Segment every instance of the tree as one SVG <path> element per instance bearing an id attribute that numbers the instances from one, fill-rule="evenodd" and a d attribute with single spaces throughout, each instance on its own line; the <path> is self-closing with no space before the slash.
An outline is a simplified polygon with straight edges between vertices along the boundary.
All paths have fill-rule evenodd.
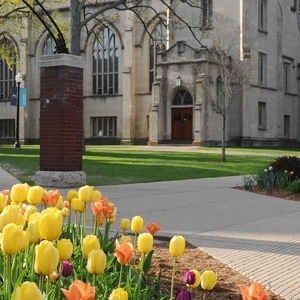
<path id="1" fill-rule="evenodd" d="M 175 26 L 173 28 L 186 27 L 197 42 L 201 45 L 201 34 L 195 28 L 199 28 L 199 24 L 194 24 L 200 20 L 195 19 L 192 24 L 191 20 L 185 22 L 185 18 L 178 13 L 176 9 L 179 4 L 184 5 L 193 9 L 197 8 L 202 9 L 200 0 L 180 0 L 176 1 L 156 0 L 155 5 L 143 0 L 119 0 L 115 1 L 103 0 L 96 0 L 92 1 L 86 0 L 70 0 L 69 5 L 66 0 L 14 0 L 10 1 L 0 0 L 0 24 L 4 28 L 9 23 L 14 22 L 15 26 L 17 21 L 19 26 L 22 27 L 21 23 L 23 18 L 30 18 L 38 24 L 42 23 L 43 27 L 47 30 L 56 44 L 57 52 L 61 53 L 65 53 L 69 51 L 66 45 L 66 40 L 70 35 L 70 53 L 74 55 L 80 55 L 80 39 L 82 30 L 85 29 L 89 34 L 94 27 L 89 26 L 89 22 L 94 21 L 100 24 L 108 25 L 117 20 L 115 13 L 125 11 L 131 12 L 136 19 L 141 22 L 147 30 L 147 22 L 151 17 L 155 16 L 159 17 L 161 22 L 167 27 Z M 63 25 L 58 23 L 56 16 L 62 8 L 70 7 L 70 25 L 67 32 Z M 170 13 L 172 20 L 161 17 L 156 8 L 158 4 L 163 4 Z M 0 55 L 4 54 L 0 48 Z M 39 24 L 36 28 L 40 28 Z"/>
<path id="2" fill-rule="evenodd" d="M 212 78 L 209 73 L 205 74 L 205 79 L 202 83 L 202 95 L 204 99 L 210 103 L 214 110 L 222 119 L 222 136 L 221 141 L 222 151 L 221 158 L 222 162 L 226 162 L 226 127 L 228 114 L 234 102 L 238 101 L 242 101 L 242 96 L 245 91 L 250 88 L 250 84 L 254 74 L 253 70 L 247 58 L 250 53 L 244 53 L 249 48 L 244 46 L 243 53 L 240 51 L 241 43 L 245 43 L 248 47 L 250 42 L 245 39 L 241 41 L 240 27 L 232 22 L 220 16 L 219 19 L 214 20 L 214 30 L 207 32 L 207 36 L 210 40 L 211 44 L 207 51 L 211 54 L 216 74 L 216 79 Z"/>

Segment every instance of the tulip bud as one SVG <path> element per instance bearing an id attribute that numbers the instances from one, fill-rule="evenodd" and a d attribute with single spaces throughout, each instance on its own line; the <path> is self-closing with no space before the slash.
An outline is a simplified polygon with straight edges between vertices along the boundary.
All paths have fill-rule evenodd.
<path id="1" fill-rule="evenodd" d="M 60 211 L 62 212 L 62 216 L 64 217 L 68 217 L 69 215 L 69 209 L 65 207 Z"/>
<path id="2" fill-rule="evenodd" d="M 57 268 L 57 267 L 59 260 L 59 251 L 56 249 L 51 241 L 43 240 L 35 247 L 35 258 L 34 267 L 35 271 L 37 274 L 47 276 L 54 272 Z"/>
<path id="3" fill-rule="evenodd" d="M 176 293 L 175 298 L 175 300 L 192 300 L 192 297 L 191 292 L 184 288 L 180 288 Z"/>
<path id="4" fill-rule="evenodd" d="M 118 288 L 113 290 L 109 297 L 109 300 L 128 300 L 128 293 L 122 288 Z"/>
<path id="5" fill-rule="evenodd" d="M 189 285 L 193 284 L 193 282 L 194 284 L 196 280 L 196 276 L 195 273 L 191 270 L 189 270 L 185 272 L 183 276 L 183 280 L 184 284 Z"/>
<path id="6" fill-rule="evenodd" d="M 188 287 L 191 288 L 195 289 L 196 288 L 200 285 L 201 279 L 201 275 L 199 271 L 195 269 L 192 270 L 192 271 L 195 275 L 195 279 L 194 283 L 190 284 L 187 284 Z"/>
<path id="7" fill-rule="evenodd" d="M 217 282 L 217 275 L 214 271 L 210 270 L 205 270 L 207 271 L 204 271 L 201 277 L 201 287 L 205 290 L 212 290 L 215 286 Z"/>
<path id="8" fill-rule="evenodd" d="M 0 214 L 6 206 L 8 201 L 8 197 L 5 195 L 1 193 L 0 194 Z"/>
<path id="9" fill-rule="evenodd" d="M 13 223 L 8 223 L 3 229 L 2 235 L 1 238 L 1 248 L 4 254 L 13 255 L 17 253 L 22 249 L 23 245 L 23 231 L 22 226 L 19 226 Z"/>
<path id="10" fill-rule="evenodd" d="M 124 231 L 128 230 L 130 227 L 130 220 L 127 218 L 122 218 L 120 222 L 120 228 Z"/>
<path id="11" fill-rule="evenodd" d="M 54 206 L 59 209 L 62 210 L 64 206 L 64 201 L 62 196 L 60 195 L 58 199 L 58 200 Z"/>
<path id="12" fill-rule="evenodd" d="M 131 236 L 127 235 L 122 235 L 120 238 L 120 242 L 123 243 L 126 241 L 131 242 L 132 240 Z"/>
<path id="13" fill-rule="evenodd" d="M 28 205 L 26 208 L 24 218 L 25 216 L 26 221 L 30 221 L 29 220 L 30 215 L 31 215 L 38 212 L 37 209 L 38 208 L 34 205 Z"/>
<path id="14" fill-rule="evenodd" d="M 11 190 L 10 193 L 10 197 L 12 201 L 18 203 L 26 201 L 27 197 L 28 185 L 24 184 L 16 184 L 14 185 L 13 185 Z"/>
<path id="15" fill-rule="evenodd" d="M 92 190 L 91 197 L 91 201 L 94 202 L 98 200 L 102 195 L 100 191 L 98 190 L 94 190 L 93 192 Z"/>
<path id="16" fill-rule="evenodd" d="M 34 244 L 38 243 L 39 240 L 41 240 L 41 237 L 38 224 L 39 224 L 39 221 L 36 219 L 29 220 L 28 225 L 26 230 L 28 238 L 30 243 L 34 243 Z"/>
<path id="17" fill-rule="evenodd" d="M 172 256 L 177 257 L 182 255 L 185 249 L 185 241 L 184 237 L 180 236 L 174 236 L 171 240 L 169 246 L 169 251 Z"/>
<path id="18" fill-rule="evenodd" d="M 99 275 L 103 273 L 105 269 L 106 265 L 107 259 L 106 255 L 102 249 L 97 249 L 99 250 L 91 250 L 88 255 L 87 265 L 87 269 L 89 273 L 97 275 Z"/>
<path id="19" fill-rule="evenodd" d="M 138 251 L 142 253 L 149 253 L 153 248 L 153 235 L 152 235 L 149 233 L 143 233 L 138 236 L 137 244 L 138 246 Z"/>
<path id="20" fill-rule="evenodd" d="M 78 192 L 75 190 L 69 190 L 67 194 L 67 200 L 71 202 L 73 199 L 74 198 L 78 198 Z"/>
<path id="21" fill-rule="evenodd" d="M 100 243 L 97 237 L 98 236 L 92 235 L 88 235 L 83 239 L 82 252 L 84 257 L 87 258 L 90 251 L 95 250 L 99 250 L 100 248 Z"/>
<path id="22" fill-rule="evenodd" d="M 79 188 L 78 195 L 78 197 L 81 201 L 86 202 L 90 200 L 91 198 L 92 190 L 93 192 L 93 187 L 89 186 L 90 185 L 86 185 L 84 186 Z"/>
<path id="23" fill-rule="evenodd" d="M 44 189 L 42 187 L 38 186 L 33 186 L 29 188 L 27 196 L 27 200 L 30 204 L 34 204 L 35 205 L 40 203 L 43 197 L 44 193 Z"/>
<path id="24" fill-rule="evenodd" d="M 68 260 L 64 261 L 63 261 L 60 268 L 60 273 L 61 271 L 62 276 L 67 277 L 71 275 L 72 274 L 73 266 L 72 262 L 71 262 Z"/>
<path id="25" fill-rule="evenodd" d="M 24 281 L 19 288 L 18 286 L 15 292 L 15 296 L 14 299 L 30 300 L 34 299 L 35 300 L 43 300 L 44 298 L 42 293 L 39 289 L 35 282 Z"/>
<path id="26" fill-rule="evenodd" d="M 65 261 L 71 258 L 71 257 L 73 253 L 73 245 L 71 241 L 71 240 L 63 238 L 57 242 L 57 248 L 59 252 L 60 258 L 61 260 Z"/>
<path id="27" fill-rule="evenodd" d="M 59 238 L 60 235 L 62 231 L 63 220 L 61 211 L 58 209 L 54 207 L 49 207 L 41 212 L 41 215 L 39 223 L 39 229 L 42 237 L 47 240 L 51 241 Z"/>
<path id="28" fill-rule="evenodd" d="M 131 230 L 135 233 L 140 233 L 142 230 L 144 225 L 144 221 L 142 217 L 138 216 L 136 216 L 132 218 L 131 225 Z"/>
<path id="29" fill-rule="evenodd" d="M 72 202 L 71 203 L 71 207 L 74 211 L 82 213 L 83 211 L 84 213 L 85 207 L 85 202 L 84 202 L 77 198 L 73 198 Z"/>

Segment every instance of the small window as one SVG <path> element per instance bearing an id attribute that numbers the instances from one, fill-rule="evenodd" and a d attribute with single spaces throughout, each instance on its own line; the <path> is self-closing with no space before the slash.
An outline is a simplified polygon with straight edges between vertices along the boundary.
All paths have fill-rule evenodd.
<path id="1" fill-rule="evenodd" d="M 291 92 L 291 63 L 287 62 L 284 62 L 284 92 L 289 93 Z"/>
<path id="2" fill-rule="evenodd" d="M 267 32 L 267 0 L 259 0 L 258 13 L 258 29 L 263 31 Z"/>
<path id="3" fill-rule="evenodd" d="M 15 120 L 13 119 L 3 119 L 5 120 L 0 120 L 0 138 L 11 138 L 15 137 Z"/>
<path id="4" fill-rule="evenodd" d="M 258 84 L 264 86 L 268 85 L 267 84 L 267 54 L 259 52 L 258 55 Z"/>
<path id="5" fill-rule="evenodd" d="M 203 28 L 208 29 L 212 27 L 212 23 L 213 7 L 213 0 L 203 0 L 202 3 L 202 24 Z"/>
<path id="6" fill-rule="evenodd" d="M 266 103 L 264 102 L 258 102 L 258 129 L 266 129 Z"/>
<path id="7" fill-rule="evenodd" d="M 176 106 L 181 105 L 193 105 L 193 100 L 191 94 L 189 92 L 182 90 L 181 91 L 177 91 L 173 99 L 172 104 L 172 105 Z"/>
<path id="8" fill-rule="evenodd" d="M 93 131 L 92 136 L 95 137 L 116 137 L 117 135 L 117 117 L 100 117 L 98 118 L 92 118 L 92 129 Z"/>
<path id="9" fill-rule="evenodd" d="M 50 35 L 46 40 L 43 46 L 42 53 L 42 55 L 48 55 L 55 54 L 56 50 L 56 45 L 53 38 Z"/>
<path id="10" fill-rule="evenodd" d="M 218 76 L 216 80 L 216 93 L 217 105 L 221 105 L 223 103 L 224 97 L 224 84 L 221 76 Z"/>
<path id="11" fill-rule="evenodd" d="M 290 116 L 288 115 L 284 115 L 284 137 L 286 138 L 290 138 Z"/>

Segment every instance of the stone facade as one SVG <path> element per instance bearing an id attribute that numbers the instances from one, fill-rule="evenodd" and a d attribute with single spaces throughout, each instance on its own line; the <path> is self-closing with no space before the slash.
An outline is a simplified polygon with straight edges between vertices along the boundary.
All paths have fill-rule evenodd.
<path id="1" fill-rule="evenodd" d="M 266 27 L 261 29 L 260 8 L 261 0 L 214 0 L 213 5 L 212 27 L 204 32 L 199 28 L 198 33 L 202 46 L 195 40 L 187 29 L 170 29 L 165 47 L 157 52 L 156 76 L 150 88 L 150 68 L 149 49 L 152 39 L 131 12 L 120 12 L 120 19 L 110 27 L 118 41 L 118 92 L 102 94 L 93 92 L 93 54 L 95 34 L 88 35 L 83 32 L 81 38 L 81 55 L 86 67 L 83 71 L 83 126 L 86 143 L 105 144 L 109 143 L 126 144 L 192 143 L 196 145 L 219 145 L 222 138 L 222 118 L 213 102 L 204 96 L 203 87 L 215 82 L 219 74 L 210 51 L 212 44 L 212 32 L 217 29 L 216 22 L 221 17 L 229 23 L 228 32 L 234 27 L 241 26 L 240 39 L 234 48 L 247 68 L 253 69 L 250 87 L 242 91 L 230 108 L 226 120 L 225 136 L 227 144 L 244 145 L 298 145 L 300 137 L 299 122 L 299 81 L 300 45 L 298 19 L 300 1 L 284 0 L 266 0 Z M 27 108 L 21 108 L 20 121 L 20 140 L 27 142 L 39 141 L 40 135 L 41 74 L 42 49 L 48 34 L 43 33 L 37 42 L 28 31 L 26 38 L 19 40 L 11 34 L 19 48 L 22 66 L 21 70 L 26 76 L 23 84 L 27 89 Z M 14 119 L 16 111 L 5 101 L 0 101 L 0 119 Z M 116 130 L 104 136 L 102 130 L 94 128 L 97 121 L 107 122 L 106 126 L 115 126 L 108 122 L 115 122 Z M 195 14 L 185 3 L 177 3 L 179 12 L 187 19 Z M 153 16 L 148 23 L 148 31 L 153 33 L 160 20 Z M 150 1 L 160 14 L 167 15 L 164 7 L 155 1 Z M 91 22 L 88 27 L 95 32 L 103 30 L 95 22 Z M 186 97 L 186 103 L 176 103 L 176 97 Z M 261 68 L 261 59 L 265 59 L 263 68 Z M 179 77 L 182 84 L 175 83 Z"/>

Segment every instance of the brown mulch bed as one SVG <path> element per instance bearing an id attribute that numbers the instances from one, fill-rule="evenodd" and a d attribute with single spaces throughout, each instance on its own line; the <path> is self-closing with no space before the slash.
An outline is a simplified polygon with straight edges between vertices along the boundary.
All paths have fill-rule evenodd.
<path id="1" fill-rule="evenodd" d="M 213 300 L 241 300 L 240 287 L 241 284 L 245 284 L 249 286 L 252 282 L 249 278 L 232 269 L 218 260 L 190 244 L 187 244 L 187 246 L 183 256 L 179 257 L 177 264 L 174 294 L 178 288 L 183 288 L 185 287 L 182 280 L 184 272 L 194 268 L 201 272 L 208 269 L 214 270 L 218 275 L 218 281 L 216 287 L 206 295 L 206 299 Z M 162 275 L 161 276 L 162 279 L 161 284 L 162 290 L 167 296 L 170 292 L 171 279 L 172 273 L 173 261 L 168 249 L 168 239 L 162 239 L 155 245 L 155 249 L 153 257 L 152 266 L 153 274 L 159 270 L 161 270 Z M 296 201 L 300 201 L 300 194 L 292 194 L 286 191 L 279 191 L 275 190 L 271 193 L 261 190 L 255 185 L 250 192 L 273 196 L 288 200 Z M 199 287 L 192 291 L 193 300 L 203 299 L 203 290 Z M 269 300 L 283 300 L 283 298 L 271 292 L 269 292 Z M 244 187 L 238 187 L 236 188 L 244 190 Z"/>

